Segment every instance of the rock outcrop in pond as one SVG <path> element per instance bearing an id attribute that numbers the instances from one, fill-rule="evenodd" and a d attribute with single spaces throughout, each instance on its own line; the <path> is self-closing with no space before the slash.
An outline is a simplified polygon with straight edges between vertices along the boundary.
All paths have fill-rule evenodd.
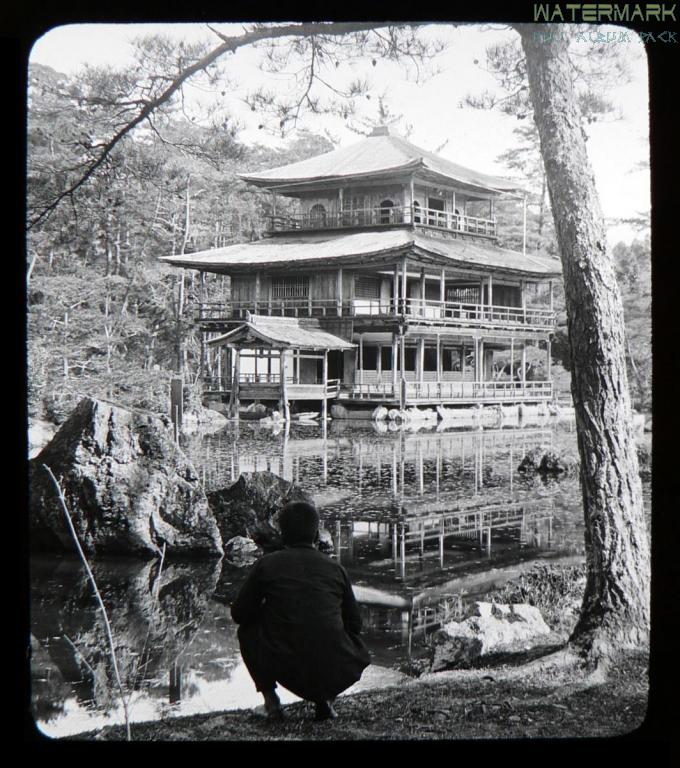
<path id="1" fill-rule="evenodd" d="M 61 484 L 81 544 L 87 553 L 151 555 L 160 553 L 165 543 L 167 555 L 223 555 L 222 540 L 197 472 L 182 450 L 174 443 L 168 423 L 152 414 L 128 410 L 104 401 L 86 398 L 81 401 L 50 442 L 30 463 L 30 522 L 32 546 L 37 549 L 74 551 L 74 546 L 53 482 L 42 465 L 48 466 Z"/>
<path id="2" fill-rule="evenodd" d="M 551 450 L 547 450 L 541 447 L 536 447 L 527 453 L 518 466 L 518 472 L 527 474 L 536 473 L 541 475 L 560 476 L 560 475 L 569 476 L 575 474 L 578 470 L 578 461 L 575 457 L 561 455 Z"/>
<path id="3" fill-rule="evenodd" d="M 314 504 L 313 498 L 300 487 L 271 472 L 263 471 L 242 473 L 236 482 L 229 487 L 208 493 L 208 501 L 217 521 L 223 541 L 228 541 L 236 537 L 245 537 L 251 539 L 266 551 L 283 547 L 278 524 L 278 515 L 286 504 L 293 501 L 302 501 Z M 320 525 L 319 550 L 328 553 L 333 551 L 332 538 L 326 529 Z"/>
<path id="4" fill-rule="evenodd" d="M 226 559 L 230 564 L 240 568 L 253 564 L 263 553 L 262 549 L 251 539 L 243 536 L 236 536 L 225 543 L 224 547 Z"/>

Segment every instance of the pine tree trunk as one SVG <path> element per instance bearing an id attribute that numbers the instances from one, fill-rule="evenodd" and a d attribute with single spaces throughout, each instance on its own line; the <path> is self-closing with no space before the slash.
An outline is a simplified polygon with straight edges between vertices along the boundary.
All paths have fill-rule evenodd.
<path id="1" fill-rule="evenodd" d="M 543 233 L 545 213 L 546 182 L 545 174 L 542 174 L 541 191 L 538 224 L 537 250 L 541 250 L 543 245 L 542 241 L 543 237 Z"/>
<path id="2" fill-rule="evenodd" d="M 585 137 L 575 96 L 566 42 L 561 28 L 541 26 L 541 36 L 534 37 L 535 26 L 518 26 L 526 58 L 527 72 L 563 269 L 568 328 L 572 362 L 572 391 L 575 407 L 585 521 L 587 579 L 581 615 L 570 640 L 596 657 L 606 656 L 618 648 L 635 646 L 646 642 L 649 624 L 650 554 L 643 507 L 626 370 L 623 308 L 612 259 L 606 248 L 604 223 L 586 150 Z"/>

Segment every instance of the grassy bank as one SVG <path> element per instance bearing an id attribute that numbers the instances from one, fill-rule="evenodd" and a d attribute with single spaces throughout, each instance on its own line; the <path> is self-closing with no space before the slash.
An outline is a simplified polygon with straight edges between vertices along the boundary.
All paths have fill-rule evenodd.
<path id="1" fill-rule="evenodd" d="M 402 685 L 339 698 L 336 703 L 339 719 L 322 723 L 313 722 L 311 705 L 298 703 L 286 706 L 284 722 L 269 722 L 255 710 L 243 710 L 178 718 L 132 725 L 133 739 L 142 741 L 279 740 L 409 740 L 523 738 L 609 736 L 627 733 L 638 727 L 644 719 L 647 699 L 647 656 L 641 652 L 625 655 L 604 683 L 578 672 L 549 667 L 526 675 L 521 666 L 507 665 L 484 669 L 448 672 L 428 676 Z M 80 734 L 71 739 L 124 740 L 125 728 L 116 725 L 95 733 Z"/>
<path id="2" fill-rule="evenodd" d="M 625 653 L 604 680 L 566 663 L 558 652 L 575 621 L 583 587 L 583 566 L 542 566 L 536 567 L 487 597 L 498 602 L 527 602 L 537 606 L 553 631 L 540 647 L 503 654 L 494 654 L 478 668 L 427 674 L 397 686 L 340 697 L 335 704 L 340 718 L 331 722 L 314 723 L 311 705 L 301 702 L 285 706 L 285 721 L 278 723 L 267 721 L 258 710 L 242 710 L 167 719 L 155 722 L 132 724 L 133 739 L 143 741 L 208 740 L 364 740 L 568 737 L 620 735 L 636 729 L 644 720 L 647 704 L 648 680 L 648 657 L 644 651 Z M 113 726 L 69 738 L 77 740 L 121 740 L 125 738 L 124 726 Z"/>

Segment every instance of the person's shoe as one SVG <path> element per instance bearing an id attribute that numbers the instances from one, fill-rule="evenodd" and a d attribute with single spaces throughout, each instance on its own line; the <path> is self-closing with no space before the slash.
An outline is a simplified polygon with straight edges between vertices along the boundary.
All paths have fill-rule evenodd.
<path id="1" fill-rule="evenodd" d="M 331 701 L 324 701 L 320 702 L 315 702 L 315 721 L 322 721 L 330 719 L 335 719 L 338 717 L 337 713 L 333 707 Z"/>
<path id="2" fill-rule="evenodd" d="M 284 714 L 278 696 L 274 691 L 263 694 L 264 700 L 264 707 L 267 719 L 272 720 L 284 720 Z"/>

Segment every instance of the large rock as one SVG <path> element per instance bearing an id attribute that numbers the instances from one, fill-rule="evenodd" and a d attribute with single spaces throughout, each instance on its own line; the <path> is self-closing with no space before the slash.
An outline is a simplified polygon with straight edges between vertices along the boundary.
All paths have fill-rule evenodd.
<path id="1" fill-rule="evenodd" d="M 349 413 L 345 407 L 341 405 L 337 404 L 332 404 L 330 412 L 332 419 L 346 419 L 350 418 Z"/>
<path id="2" fill-rule="evenodd" d="M 183 415 L 182 432 L 190 434 L 194 432 L 199 432 L 205 435 L 210 433 L 219 431 L 227 425 L 228 421 L 224 415 L 216 410 L 200 406 L 189 411 L 185 411 Z"/>
<path id="3" fill-rule="evenodd" d="M 104 401 L 85 398 L 79 404 L 48 445 L 30 463 L 30 509 L 31 543 L 39 549 L 75 550 L 54 485 L 43 465 L 48 466 L 60 481 L 81 544 L 87 553 L 137 554 L 150 555 L 159 553 L 165 543 L 168 555 L 223 555 L 222 540 L 197 472 L 181 449 L 175 444 L 167 421 L 147 413 L 131 411 Z"/>
<path id="4" fill-rule="evenodd" d="M 243 567 L 253 564 L 262 553 L 262 549 L 251 539 L 241 536 L 237 536 L 227 541 L 224 546 L 225 556 L 229 563 L 237 567 Z"/>
<path id="5" fill-rule="evenodd" d="M 539 636 L 550 634 L 550 629 L 537 608 L 526 604 L 499 604 L 484 602 L 476 602 L 471 608 L 466 619 L 459 622 L 453 621 L 446 624 L 434 634 L 434 654 L 431 671 L 474 665 L 480 658 L 491 653 L 529 648 Z"/>
<path id="6" fill-rule="evenodd" d="M 286 504 L 293 501 L 304 501 L 314 505 L 314 499 L 300 487 L 271 472 L 263 471 L 242 473 L 232 486 L 208 493 L 208 501 L 217 521 L 223 540 L 227 541 L 237 536 L 249 538 L 267 551 L 283 547 L 277 518 Z M 329 553 L 333 551 L 332 539 L 324 527 L 320 526 L 320 550 Z"/>
<path id="7" fill-rule="evenodd" d="M 554 451 L 539 447 L 536 447 L 527 453 L 518 466 L 518 471 L 522 473 L 536 473 L 542 475 L 570 475 L 575 473 L 578 468 L 578 463 L 576 459 L 572 457 L 559 454 Z"/>
<path id="8" fill-rule="evenodd" d="M 28 452 L 29 458 L 34 458 L 49 442 L 57 431 L 57 427 L 49 422 L 43 420 L 29 419 L 28 434 Z"/>
<path id="9" fill-rule="evenodd" d="M 372 412 L 372 419 L 376 421 L 382 421 L 388 418 L 388 409 L 383 406 L 377 406 Z"/>

